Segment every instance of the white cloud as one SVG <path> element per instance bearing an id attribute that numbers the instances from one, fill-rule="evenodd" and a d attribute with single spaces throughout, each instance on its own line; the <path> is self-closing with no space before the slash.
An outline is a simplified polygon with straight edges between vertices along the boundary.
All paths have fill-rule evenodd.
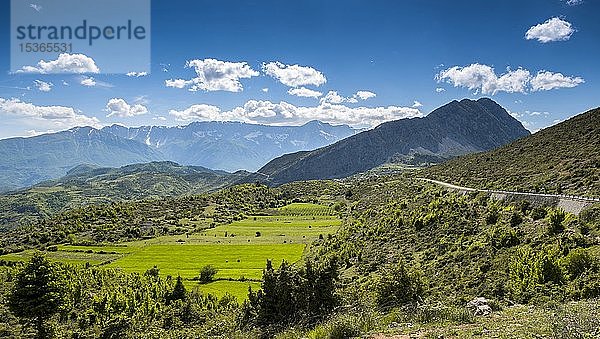
<path id="1" fill-rule="evenodd" d="M 36 66 L 25 66 L 20 70 L 16 71 L 19 73 L 38 73 L 42 74 L 59 73 L 99 73 L 100 71 L 93 59 L 83 54 L 73 54 L 63 53 L 55 60 L 48 61 L 40 60 Z"/>
<path id="2" fill-rule="evenodd" d="M 262 87 L 262 92 L 267 93 L 269 90 L 269 88 L 265 88 L 267 87 L 263 88 Z"/>
<path id="3" fill-rule="evenodd" d="M 51 90 L 54 85 L 50 82 L 46 82 L 39 80 L 35 80 L 34 83 L 35 87 L 40 91 L 44 92 L 48 92 L 51 91 Z"/>
<path id="4" fill-rule="evenodd" d="M 33 8 L 35 11 L 40 12 L 42 10 L 42 6 L 37 4 L 32 3 L 31 5 L 30 3 L 30 8 Z"/>
<path id="5" fill-rule="evenodd" d="M 92 77 L 82 76 L 79 80 L 80 84 L 87 87 L 101 87 L 110 88 L 114 86 L 112 84 L 101 81 L 99 81 Z"/>
<path id="6" fill-rule="evenodd" d="M 329 91 L 320 101 L 321 103 L 340 104 L 346 101 L 347 99 L 339 95 L 337 91 Z"/>
<path id="7" fill-rule="evenodd" d="M 555 73 L 547 71 L 540 71 L 531 79 L 531 83 L 532 91 L 547 90 L 551 90 L 557 88 L 572 88 L 577 86 L 585 82 L 583 78 L 579 77 L 573 77 L 565 76 L 560 73 Z"/>
<path id="8" fill-rule="evenodd" d="M 251 100 L 242 105 L 227 111 L 222 111 L 219 107 L 203 104 L 191 106 L 183 110 L 170 110 L 169 114 L 181 121 L 201 120 L 206 121 L 239 121 L 253 123 L 266 123 L 276 125 L 300 125 L 312 120 L 318 120 L 331 123 L 346 124 L 357 127 L 372 127 L 386 121 L 423 116 L 417 108 L 392 106 L 382 107 L 349 107 L 344 105 L 321 101 L 317 106 L 296 106 L 286 102 L 273 103 L 269 101 Z"/>
<path id="9" fill-rule="evenodd" d="M 192 83 L 192 81 L 190 81 L 182 79 L 167 79 L 169 80 L 165 80 L 165 86 L 167 87 L 176 88 L 180 88 L 180 89 L 185 87 Z"/>
<path id="10" fill-rule="evenodd" d="M 421 102 L 420 104 L 420 102 L 415 100 L 413 103 L 412 107 L 417 108 L 421 107 L 423 106 Z"/>
<path id="11" fill-rule="evenodd" d="M 366 100 L 370 98 L 376 97 L 376 94 L 372 92 L 368 91 L 357 91 L 354 95 L 354 97 L 357 97 L 362 100 Z"/>
<path id="12" fill-rule="evenodd" d="M 96 82 L 94 78 L 92 77 L 83 77 L 80 82 L 81 85 L 89 87 L 92 87 L 96 85 Z"/>
<path id="13" fill-rule="evenodd" d="M 62 79 L 62 84 L 65 86 L 70 86 L 70 85 L 67 81 L 63 80 Z"/>
<path id="14" fill-rule="evenodd" d="M 213 59 L 208 59 L 200 60 L 199 59 L 187 61 L 186 67 L 190 68 L 194 68 L 197 76 L 191 80 L 175 79 L 166 80 L 165 84 L 167 87 L 182 88 L 190 86 L 189 91 L 196 91 L 201 90 L 210 91 L 222 91 L 239 92 L 244 89 L 239 79 L 250 78 L 259 75 L 259 72 L 255 71 L 245 62 L 230 62 Z"/>
<path id="15" fill-rule="evenodd" d="M 443 88 L 439 87 L 434 90 L 438 93 L 444 92 L 446 90 Z"/>
<path id="16" fill-rule="evenodd" d="M 576 6 L 584 3 L 584 0 L 566 0 L 566 4 L 570 6 Z"/>
<path id="17" fill-rule="evenodd" d="M 184 121 L 200 120 L 201 121 L 223 121 L 220 108 L 215 106 L 203 104 L 196 104 L 198 105 L 193 105 L 186 109 L 182 111 L 172 110 L 169 111 L 169 114 L 174 116 L 177 120 Z"/>
<path id="18" fill-rule="evenodd" d="M 124 99 L 118 98 L 112 98 L 107 102 L 106 106 L 106 110 L 108 113 L 107 117 L 111 117 L 114 116 L 123 118 L 146 114 L 148 111 L 144 105 L 138 104 L 131 105 L 127 103 Z"/>
<path id="19" fill-rule="evenodd" d="M 310 85 L 319 86 L 327 82 L 323 73 L 311 67 L 296 65 L 287 65 L 280 62 L 270 62 L 268 63 L 264 63 L 262 68 L 266 75 L 273 77 L 283 84 L 290 87 L 296 87 Z"/>
<path id="20" fill-rule="evenodd" d="M 438 82 L 444 81 L 454 85 L 456 87 L 465 87 L 478 93 L 480 91 L 484 94 L 490 94 L 494 95 L 498 92 L 519 93 L 526 93 L 530 91 L 547 90 L 564 87 L 574 87 L 585 81 L 579 77 L 568 77 L 564 76 L 560 73 L 554 73 L 545 71 L 541 71 L 533 78 L 528 70 L 521 68 L 514 70 L 507 68 L 506 72 L 498 76 L 492 67 L 476 63 L 463 67 L 455 66 L 440 72 L 435 76 Z"/>
<path id="21" fill-rule="evenodd" d="M 167 119 L 166 117 L 162 116 L 157 116 L 152 118 L 153 120 L 166 121 Z"/>
<path id="22" fill-rule="evenodd" d="M 570 23 L 557 17 L 553 18 L 549 19 L 543 23 L 533 26 L 526 32 L 525 37 L 528 41 L 534 39 L 542 43 L 557 41 L 564 41 L 568 40 L 575 31 Z"/>
<path id="23" fill-rule="evenodd" d="M 306 97 L 317 98 L 321 96 L 322 94 L 321 92 L 312 90 L 304 87 L 299 87 L 301 88 L 293 88 L 289 89 L 287 93 L 291 95 L 302 97 Z"/>
<path id="24" fill-rule="evenodd" d="M 142 77 L 148 75 L 148 73 L 146 72 L 132 72 L 134 71 L 126 73 L 127 76 L 132 77 Z"/>
<path id="25" fill-rule="evenodd" d="M 40 127 L 40 129 L 51 129 L 56 130 L 65 129 L 77 126 L 84 126 L 101 127 L 100 123 L 98 119 L 94 117 L 89 117 L 82 114 L 71 107 L 59 106 L 37 106 L 33 104 L 25 102 L 15 98 L 9 99 L 0 98 L 0 115 L 6 115 L 8 118 L 17 119 L 24 125 Z"/>

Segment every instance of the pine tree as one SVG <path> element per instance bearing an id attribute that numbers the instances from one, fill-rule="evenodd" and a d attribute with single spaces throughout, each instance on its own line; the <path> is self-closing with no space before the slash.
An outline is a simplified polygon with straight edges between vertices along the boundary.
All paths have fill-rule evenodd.
<path id="1" fill-rule="evenodd" d="M 8 304 L 10 309 L 17 317 L 33 321 L 36 327 L 38 338 L 46 338 L 50 336 L 45 327 L 45 322 L 56 313 L 58 312 L 65 299 L 66 293 L 63 287 L 63 277 L 58 267 L 49 262 L 42 253 L 36 252 L 27 265 L 16 277 L 15 284 L 9 296 Z"/>

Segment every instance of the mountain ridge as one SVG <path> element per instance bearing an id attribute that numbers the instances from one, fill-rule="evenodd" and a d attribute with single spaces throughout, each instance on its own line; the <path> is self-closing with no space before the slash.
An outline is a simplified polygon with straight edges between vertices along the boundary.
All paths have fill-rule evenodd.
<path id="1" fill-rule="evenodd" d="M 61 177 L 74 167 L 84 164 L 106 167 L 118 167 L 130 164 L 158 161 L 174 161 L 183 165 L 198 166 L 232 172 L 239 170 L 255 170 L 273 158 L 292 151 L 313 149 L 326 145 L 355 133 L 354 129 L 346 125 L 333 125 L 316 121 L 312 121 L 300 126 L 273 126 L 250 124 L 238 122 L 193 122 L 184 126 L 156 126 L 126 127 L 114 124 L 100 129 L 89 127 L 75 127 L 68 130 L 29 137 L 19 137 L 0 140 L 0 157 L 4 160 L 0 167 L 0 192 L 13 190 L 33 185 L 42 181 Z"/>
<path id="2" fill-rule="evenodd" d="M 410 164 L 440 162 L 459 155 L 487 150 L 500 146 L 516 139 L 530 134 L 522 125 L 497 103 L 488 98 L 482 98 L 476 101 L 468 99 L 451 102 L 438 108 L 425 117 L 399 120 L 384 123 L 371 130 L 365 131 L 314 151 L 290 154 L 274 159 L 258 170 L 259 175 L 267 177 L 269 182 L 276 185 L 292 181 L 302 180 L 339 178 L 368 170 L 387 162 L 398 162 Z"/>

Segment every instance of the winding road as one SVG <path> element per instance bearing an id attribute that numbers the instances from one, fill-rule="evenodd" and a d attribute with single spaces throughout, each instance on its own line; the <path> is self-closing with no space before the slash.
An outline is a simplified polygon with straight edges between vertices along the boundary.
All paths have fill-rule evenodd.
<path id="1" fill-rule="evenodd" d="M 584 197 L 571 195 L 534 193 L 520 192 L 497 190 L 491 190 L 477 189 L 466 187 L 459 186 L 444 182 L 436 180 L 424 178 L 417 178 L 417 179 L 429 182 L 443 186 L 452 189 L 468 192 L 485 192 L 493 194 L 502 194 L 517 195 L 534 197 L 553 198 L 564 199 L 583 202 L 600 202 L 600 198 Z"/>

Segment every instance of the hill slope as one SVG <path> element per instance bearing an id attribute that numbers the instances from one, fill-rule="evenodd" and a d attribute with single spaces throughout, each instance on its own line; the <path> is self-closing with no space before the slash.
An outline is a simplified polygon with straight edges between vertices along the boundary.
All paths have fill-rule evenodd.
<path id="1" fill-rule="evenodd" d="M 153 162 L 151 163 L 129 165 L 119 168 L 100 168 L 88 165 L 80 165 L 68 172 L 67 176 L 57 179 L 44 182 L 27 189 L 0 196 L 0 227 L 13 227 L 26 220 L 33 220 L 51 215 L 64 210 L 84 205 L 120 201 L 196 194 L 215 190 L 226 186 L 248 174 L 242 171 L 231 174 L 226 172 L 210 170 L 202 167 L 183 166 L 170 162 Z"/>
<path id="2" fill-rule="evenodd" d="M 465 99 L 459 102 L 453 101 L 435 110 L 423 118 L 405 119 L 384 123 L 372 130 L 363 132 L 328 146 L 309 152 L 302 152 L 285 155 L 270 162 L 258 171 L 259 175 L 267 176 L 271 183 L 278 184 L 299 180 L 338 178 L 365 171 L 388 162 L 396 162 L 412 164 L 439 162 L 455 156 L 492 149 L 522 137 L 529 135 L 528 131 L 499 105 L 490 99 L 483 98 L 476 101 Z"/>
<path id="3" fill-rule="evenodd" d="M 600 108 L 596 108 L 495 150 L 478 154 L 467 155 L 424 170 L 423 176 L 452 183 L 477 188 L 572 194 L 600 197 Z"/>

